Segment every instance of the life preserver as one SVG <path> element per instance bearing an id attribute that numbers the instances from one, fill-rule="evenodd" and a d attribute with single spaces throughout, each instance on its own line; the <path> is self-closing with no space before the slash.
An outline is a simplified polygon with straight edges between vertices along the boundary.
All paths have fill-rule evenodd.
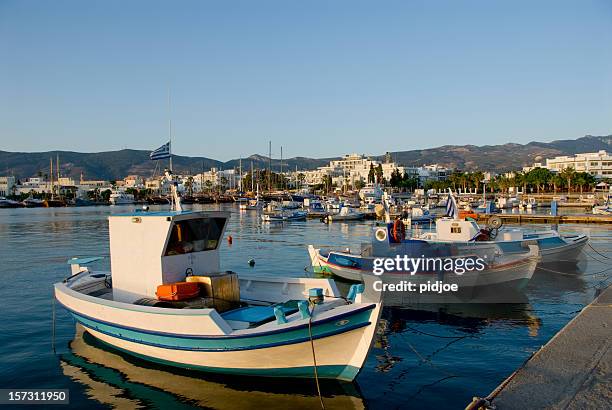
<path id="1" fill-rule="evenodd" d="M 405 239 L 406 229 L 404 224 L 402 220 L 397 218 L 394 222 L 391 233 L 391 235 L 394 241 L 398 243 Z"/>

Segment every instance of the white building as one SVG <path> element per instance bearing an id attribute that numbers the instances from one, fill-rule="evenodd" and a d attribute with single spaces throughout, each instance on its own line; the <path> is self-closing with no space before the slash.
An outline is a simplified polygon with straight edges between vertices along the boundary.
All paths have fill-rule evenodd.
<path id="1" fill-rule="evenodd" d="M 612 178 L 612 156 L 604 150 L 592 153 L 583 153 L 572 156 L 559 156 L 546 160 L 545 165 L 541 162 L 534 163 L 532 167 L 524 167 L 523 170 L 527 172 L 537 167 L 546 168 L 553 172 L 560 172 L 567 168 L 572 168 L 577 172 L 587 172 L 599 179 L 606 178 Z"/>
<path id="2" fill-rule="evenodd" d="M 211 168 L 209 171 L 198 174 L 192 176 L 192 188 L 195 193 L 209 188 L 215 188 L 221 186 L 227 189 L 239 189 L 242 176 L 234 169 L 224 170 L 220 170 L 216 168 Z M 182 176 L 181 181 L 182 185 L 185 185 L 189 176 Z"/>
<path id="3" fill-rule="evenodd" d="M 144 187 L 145 183 L 144 178 L 138 175 L 129 175 L 123 179 L 125 189 L 126 188 L 134 188 L 139 189 Z"/>
<path id="4" fill-rule="evenodd" d="M 0 196 L 4 197 L 7 196 L 12 195 L 14 190 L 15 184 L 15 177 L 13 176 L 0 176 Z"/>
<path id="5" fill-rule="evenodd" d="M 323 178 L 327 176 L 332 176 L 332 182 L 340 186 L 346 185 L 352 188 L 357 181 L 367 182 L 371 166 L 377 168 L 381 164 L 384 179 L 389 181 L 393 172 L 397 169 L 401 175 L 405 174 L 417 178 L 422 186 L 428 180 L 445 180 L 453 171 L 438 164 L 427 165 L 422 167 L 406 167 L 391 161 L 390 154 L 386 155 L 386 160 L 383 162 L 377 161 L 363 155 L 353 154 L 348 154 L 338 160 L 333 160 L 326 166 L 309 171 L 301 171 L 305 176 L 305 183 L 310 186 L 323 183 Z"/>
<path id="6" fill-rule="evenodd" d="M 323 183 L 325 177 L 329 175 L 337 186 L 347 186 L 353 188 L 357 181 L 367 182 L 371 167 L 377 168 L 379 164 L 382 166 L 383 176 L 388 181 L 396 168 L 400 173 L 404 173 L 404 167 L 392 162 L 383 162 L 377 161 L 363 155 L 355 154 L 348 154 L 340 159 L 331 161 L 328 165 L 309 171 L 301 171 L 305 176 L 305 183 L 310 186 Z"/>

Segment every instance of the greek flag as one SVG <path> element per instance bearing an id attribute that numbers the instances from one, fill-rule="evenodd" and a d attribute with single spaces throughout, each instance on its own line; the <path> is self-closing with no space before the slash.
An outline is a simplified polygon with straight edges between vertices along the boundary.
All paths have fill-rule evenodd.
<path id="1" fill-rule="evenodd" d="M 458 207 L 454 197 L 450 192 L 447 200 L 446 211 L 446 212 L 445 216 L 450 217 L 457 219 L 458 217 Z"/>
<path id="2" fill-rule="evenodd" d="M 170 142 L 168 142 L 150 153 L 150 159 L 153 160 L 157 160 L 169 158 L 171 157 L 170 148 Z"/>

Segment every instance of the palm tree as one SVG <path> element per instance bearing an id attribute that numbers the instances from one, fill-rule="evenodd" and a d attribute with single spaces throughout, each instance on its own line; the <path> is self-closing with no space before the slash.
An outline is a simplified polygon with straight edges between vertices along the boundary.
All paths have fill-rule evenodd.
<path id="1" fill-rule="evenodd" d="M 478 193 L 478 188 L 480 184 L 484 179 L 484 175 L 483 172 L 479 171 L 475 171 L 477 172 L 473 172 L 470 176 L 470 178 L 476 189 L 476 193 Z"/>
<path id="2" fill-rule="evenodd" d="M 553 188 L 554 193 L 556 193 L 558 188 L 561 187 L 563 187 L 565 183 L 565 179 L 560 175 L 558 174 L 556 174 L 552 176 L 551 181 Z"/>
<path id="3" fill-rule="evenodd" d="M 187 191 L 189 196 L 193 196 L 193 186 L 194 180 L 192 176 L 189 176 L 185 182 L 185 187 L 186 185 Z"/>
<path id="4" fill-rule="evenodd" d="M 571 183 L 572 179 L 574 179 L 576 173 L 573 167 L 567 167 L 562 170 L 559 175 L 567 181 L 568 193 L 568 195 L 571 191 Z"/>

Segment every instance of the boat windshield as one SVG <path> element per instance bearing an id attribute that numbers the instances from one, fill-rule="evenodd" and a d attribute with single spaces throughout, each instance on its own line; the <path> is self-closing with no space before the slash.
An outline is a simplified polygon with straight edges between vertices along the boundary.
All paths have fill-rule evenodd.
<path id="1" fill-rule="evenodd" d="M 174 222 L 169 240 L 166 247 L 165 256 L 175 255 L 212 250 L 216 249 L 222 233 L 225 222 L 225 218 L 203 218 Z"/>

